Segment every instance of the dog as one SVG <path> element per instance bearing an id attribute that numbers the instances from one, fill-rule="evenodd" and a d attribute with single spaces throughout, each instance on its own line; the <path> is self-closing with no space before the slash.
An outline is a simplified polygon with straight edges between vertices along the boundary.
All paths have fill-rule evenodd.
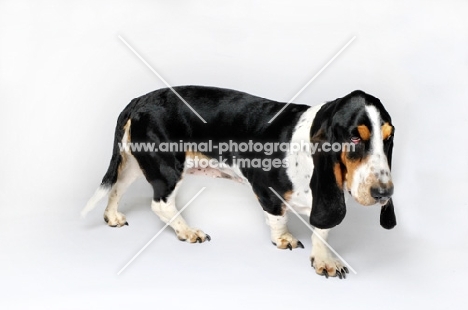
<path id="1" fill-rule="evenodd" d="M 392 198 L 394 188 L 390 171 L 395 128 L 388 113 L 378 98 L 358 90 L 338 99 L 315 106 L 281 103 L 234 90 L 200 86 L 181 86 L 157 90 L 132 100 L 118 117 L 111 162 L 101 184 L 82 212 L 83 216 L 93 208 L 99 200 L 108 195 L 108 203 L 103 216 L 108 226 L 117 227 L 128 225 L 126 217 L 118 211 L 118 202 L 128 187 L 137 177 L 144 176 L 153 189 L 152 209 L 163 221 L 171 226 L 180 240 L 194 243 L 212 240 L 209 235 L 198 229 L 191 228 L 178 212 L 175 203 L 176 194 L 185 174 L 200 174 L 229 179 L 250 184 L 264 212 L 271 231 L 271 240 L 278 249 L 304 248 L 302 243 L 289 232 L 287 226 L 288 210 L 307 215 L 313 227 L 311 263 L 318 275 L 345 278 L 348 268 L 327 249 L 326 240 L 330 229 L 341 223 L 346 213 L 345 196 L 351 196 L 361 205 L 368 206 L 376 204 L 381 206 L 380 225 L 388 230 L 397 225 Z M 180 145 L 188 141 L 192 147 L 168 151 L 131 148 L 122 146 L 143 144 L 162 148 L 163 145 Z M 255 152 L 249 145 L 260 143 L 279 146 L 303 143 L 300 148 L 275 148 L 267 152 Z M 196 144 L 209 143 L 213 146 L 233 146 L 221 153 L 216 147 L 196 149 Z M 257 164 L 264 162 L 277 163 L 269 168 Z M 217 166 L 200 166 L 212 159 Z M 240 165 L 238 160 L 250 161 L 251 165 Z M 350 146 L 342 149 L 335 148 L 336 144 Z M 315 152 L 305 146 L 316 145 Z M 244 144 L 244 149 L 234 148 Z"/>

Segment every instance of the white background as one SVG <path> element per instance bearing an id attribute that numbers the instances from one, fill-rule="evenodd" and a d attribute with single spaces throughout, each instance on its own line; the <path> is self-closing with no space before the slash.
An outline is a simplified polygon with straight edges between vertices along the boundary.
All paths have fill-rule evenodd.
<path id="1" fill-rule="evenodd" d="M 237 1 L 230 4 L 217 1 L 0 1 L 0 101 L 1 105 L 0 236 L 0 305 L 12 308 L 56 309 L 151 308 L 260 308 L 375 308 L 460 309 L 466 298 L 468 219 L 466 192 L 468 181 L 467 139 L 468 71 L 468 3 L 464 1 L 348 1 Z M 165 86 L 117 37 L 121 34 L 172 85 L 209 85 L 240 90 L 279 101 L 288 101 L 353 35 L 358 38 L 294 101 L 312 105 L 346 95 L 357 88 L 379 97 L 393 117 L 396 131 L 393 168 L 398 226 L 389 232 L 379 227 L 379 210 L 351 204 L 343 224 L 333 231 L 329 241 L 357 272 L 344 280 L 317 277 L 308 260 L 311 246 L 309 229 L 291 215 L 290 229 L 304 244 L 306 248 L 282 252 L 271 245 L 262 212 L 249 187 L 228 181 L 188 177 L 179 197 L 180 207 L 203 186 L 208 187 L 184 213 L 189 222 L 213 236 L 211 243 L 195 244 L 180 243 L 168 228 L 119 276 L 115 273 L 164 225 L 150 209 L 151 189 L 143 180 L 135 184 L 124 198 L 121 209 L 127 216 L 130 226 L 118 229 L 107 228 L 102 217 L 104 201 L 82 221 L 78 214 L 100 182 L 110 160 L 114 128 L 119 113 L 131 99 Z"/>

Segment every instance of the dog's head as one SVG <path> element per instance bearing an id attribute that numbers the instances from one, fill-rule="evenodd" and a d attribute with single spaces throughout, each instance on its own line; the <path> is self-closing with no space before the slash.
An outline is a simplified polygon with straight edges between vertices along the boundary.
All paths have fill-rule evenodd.
<path id="1" fill-rule="evenodd" d="M 311 183 L 311 187 L 313 195 L 313 203 L 310 221 L 312 225 L 321 228 L 330 228 L 340 223 L 344 218 L 346 211 L 344 199 L 344 191 L 348 191 L 359 204 L 367 206 L 377 204 L 382 205 L 381 216 L 381 225 L 385 228 L 390 229 L 396 225 L 393 204 L 391 197 L 394 189 L 390 171 L 393 145 L 393 138 L 395 130 L 390 116 L 378 99 L 361 91 L 355 91 L 346 96 L 325 104 L 318 112 L 314 120 L 311 130 L 311 143 L 319 143 L 319 150 L 312 155 L 314 162 L 314 171 Z"/>

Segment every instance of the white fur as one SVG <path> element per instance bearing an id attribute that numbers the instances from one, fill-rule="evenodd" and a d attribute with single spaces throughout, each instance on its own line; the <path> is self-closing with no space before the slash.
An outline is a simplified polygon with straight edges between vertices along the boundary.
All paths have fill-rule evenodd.
<path id="1" fill-rule="evenodd" d="M 121 170 L 119 171 L 116 183 L 112 185 L 112 187 L 106 187 L 100 186 L 95 193 L 90 199 L 81 213 L 82 217 L 86 216 L 87 213 L 91 211 L 102 198 L 109 194 L 109 200 L 104 214 L 109 226 L 122 226 L 126 223 L 125 216 L 118 212 L 118 204 L 122 196 L 128 187 L 139 177 L 143 175 L 141 170 L 135 158 L 131 153 L 129 149 L 128 149 L 121 153 L 122 158 L 126 158 L 122 162 Z M 129 135 L 131 123 L 130 119 L 125 127 L 125 131 L 122 140 L 122 144 L 130 142 Z"/>
<path id="2" fill-rule="evenodd" d="M 99 187 L 98 187 L 93 195 L 88 201 L 86 205 L 81 212 L 81 215 L 83 219 L 96 205 L 96 204 L 108 194 L 110 190 L 110 187 L 107 187 L 101 186 Z"/>
<path id="3" fill-rule="evenodd" d="M 179 181 L 176 186 L 172 193 L 167 197 L 166 202 L 160 201 L 161 202 L 152 201 L 151 209 L 157 214 L 164 223 L 168 223 L 178 212 L 175 205 L 175 200 L 179 187 L 180 189 L 181 181 Z M 180 214 L 171 224 L 173 228 L 181 226 L 187 226 L 185 221 Z"/>
<path id="4" fill-rule="evenodd" d="M 285 249 L 289 248 L 290 249 L 299 247 L 303 247 L 302 243 L 299 242 L 288 230 L 287 225 L 288 217 L 286 212 L 282 215 L 275 216 L 268 213 L 269 212 L 264 212 L 267 220 L 267 224 L 270 226 L 271 236 L 271 240 L 277 247 L 281 249 Z"/>
<path id="5" fill-rule="evenodd" d="M 130 152 L 126 152 L 126 160 L 118 175 L 118 178 L 115 184 L 113 185 L 109 194 L 109 198 L 107 207 L 105 211 L 104 216 L 107 220 L 108 226 L 116 226 L 120 227 L 126 224 L 126 220 L 124 215 L 118 211 L 118 205 L 122 196 L 131 184 L 139 177 L 143 175 L 143 174 L 135 158 Z"/>
<path id="6" fill-rule="evenodd" d="M 321 229 L 315 228 L 313 233 L 312 236 L 312 252 L 311 256 L 314 257 L 326 257 L 330 256 L 330 254 L 328 248 L 322 241 L 322 240 L 327 241 L 328 236 L 330 229 Z"/>
<path id="7" fill-rule="evenodd" d="M 312 237 L 312 249 L 311 258 L 313 266 L 315 270 L 318 274 L 323 274 L 323 271 L 326 270 L 328 275 L 335 276 L 339 272 L 344 274 L 344 265 L 342 261 L 334 256 L 330 251 L 327 246 L 323 241 L 327 241 L 328 236 L 330 229 L 321 229 L 315 228 Z"/>
<path id="8" fill-rule="evenodd" d="M 350 189 L 353 197 L 357 197 L 359 194 L 358 190 L 361 183 L 365 183 L 368 178 L 371 174 L 375 174 L 380 183 L 386 184 L 391 181 L 390 170 L 386 155 L 383 149 L 383 141 L 381 129 L 381 116 L 377 109 L 373 106 L 366 106 L 365 108 L 372 125 L 371 146 L 371 153 L 369 156 L 367 164 L 361 165 L 354 173 L 352 185 Z"/>
<path id="9" fill-rule="evenodd" d="M 301 150 L 293 152 L 288 152 L 286 159 L 288 160 L 289 164 L 286 170 L 287 174 L 293 185 L 293 191 L 291 198 L 288 202 L 299 214 L 310 215 L 312 203 L 312 195 L 310 187 L 310 183 L 314 166 L 310 149 L 308 150 L 301 149 Z M 313 121 L 318 111 L 319 111 L 323 104 L 311 107 L 302 114 L 294 129 L 293 134 L 291 139 L 291 143 L 310 143 L 310 132 Z"/>
<path id="10" fill-rule="evenodd" d="M 268 226 L 270 226 L 271 234 L 271 240 L 274 242 L 283 235 L 287 233 L 288 233 L 287 222 L 288 221 L 287 214 L 276 216 L 264 211 L 267 221 L 266 220 Z"/>
<path id="11" fill-rule="evenodd" d="M 371 121 L 372 125 L 372 130 L 373 134 L 372 136 L 371 143 L 372 155 L 373 157 L 370 164 L 374 167 L 374 171 L 378 171 L 379 175 L 379 181 L 385 184 L 390 181 L 390 169 L 388 165 L 388 161 L 385 153 L 384 153 L 382 132 L 381 127 L 381 119 L 380 114 L 374 106 L 367 106 L 366 109 Z"/>
<path id="12" fill-rule="evenodd" d="M 192 228 L 188 225 L 184 219 L 181 214 L 176 215 L 179 212 L 176 207 L 176 196 L 182 182 L 183 181 L 179 181 L 176 186 L 172 193 L 167 197 L 166 202 L 162 201 L 157 202 L 153 200 L 151 207 L 152 209 L 164 223 L 169 224 L 173 228 L 177 235 L 180 240 L 186 240 L 193 243 L 196 242 L 202 242 L 208 239 L 209 241 L 209 237 L 201 230 Z"/>

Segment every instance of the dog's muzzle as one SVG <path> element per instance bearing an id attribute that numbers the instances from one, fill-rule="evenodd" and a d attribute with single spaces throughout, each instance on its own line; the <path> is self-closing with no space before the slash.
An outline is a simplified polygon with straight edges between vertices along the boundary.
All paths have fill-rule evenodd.
<path id="1" fill-rule="evenodd" d="M 385 186 L 371 187 L 370 192 L 371 196 L 377 201 L 382 204 L 385 204 L 391 197 L 393 195 L 394 189 L 393 185 L 389 186 Z"/>

